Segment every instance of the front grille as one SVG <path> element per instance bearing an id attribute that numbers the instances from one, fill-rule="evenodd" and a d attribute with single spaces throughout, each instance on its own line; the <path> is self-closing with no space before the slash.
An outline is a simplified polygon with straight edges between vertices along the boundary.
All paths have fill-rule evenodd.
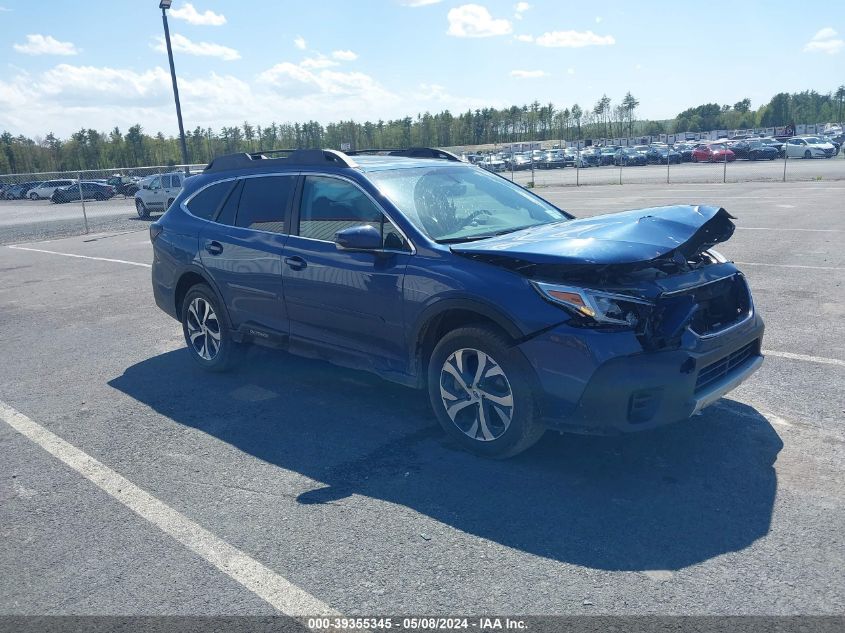
<path id="1" fill-rule="evenodd" d="M 735 275 L 693 288 L 681 296 L 688 296 L 698 306 L 690 323 L 691 329 L 700 336 L 715 334 L 745 319 L 751 313 L 751 303 L 750 292 L 742 274 Z"/>
<path id="2" fill-rule="evenodd" d="M 706 366 L 699 371 L 696 382 L 696 387 L 695 391 L 698 392 L 727 375 L 751 357 L 757 354 L 759 349 L 759 340 L 756 340 Z"/>

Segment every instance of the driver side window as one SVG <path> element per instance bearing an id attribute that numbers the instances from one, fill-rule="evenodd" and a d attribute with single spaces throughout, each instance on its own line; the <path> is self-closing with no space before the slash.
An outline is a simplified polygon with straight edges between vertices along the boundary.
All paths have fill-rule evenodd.
<path id="1" fill-rule="evenodd" d="M 322 176 L 306 176 L 300 205 L 299 236 L 324 241 L 334 241 L 335 234 L 339 231 L 356 226 L 369 225 L 380 231 L 384 248 L 394 250 L 408 250 L 408 246 L 399 232 L 367 195 L 358 187 L 351 183 L 341 179 Z"/>

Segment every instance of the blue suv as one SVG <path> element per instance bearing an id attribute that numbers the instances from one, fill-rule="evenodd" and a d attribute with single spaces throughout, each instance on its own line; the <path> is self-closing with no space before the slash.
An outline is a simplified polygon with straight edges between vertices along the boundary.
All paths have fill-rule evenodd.
<path id="1" fill-rule="evenodd" d="M 291 150 L 217 157 L 200 174 L 189 178 L 165 215 L 151 225 L 153 291 L 158 307 L 181 322 L 188 350 L 199 366 L 223 371 L 246 343 L 257 343 L 375 373 L 389 380 L 428 390 L 431 405 L 444 430 L 467 449 L 491 457 L 510 457 L 535 443 L 546 429 L 592 433 L 640 431 L 688 418 L 735 387 L 760 366 L 763 326 L 742 273 L 711 247 L 730 238 L 735 227 L 725 209 L 707 206 L 673 206 L 576 219 L 528 190 L 439 150 L 419 148 L 404 151 L 344 153 L 328 150 Z"/>

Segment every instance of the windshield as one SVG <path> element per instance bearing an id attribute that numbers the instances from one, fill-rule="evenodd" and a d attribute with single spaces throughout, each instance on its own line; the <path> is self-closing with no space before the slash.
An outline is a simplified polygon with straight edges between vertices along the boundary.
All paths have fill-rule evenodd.
<path id="1" fill-rule="evenodd" d="M 807 143 L 814 144 L 819 144 L 823 142 L 819 139 L 814 137 L 805 137 L 804 139 Z"/>
<path id="2" fill-rule="evenodd" d="M 428 167 L 391 170 L 371 173 L 370 178 L 384 195 L 417 227 L 434 240 L 445 243 L 474 240 L 514 231 L 536 225 L 567 220 L 569 216 L 538 197 L 504 179 L 476 168 L 452 165 L 435 168 Z"/>
<path id="3" fill-rule="evenodd" d="M 725 150 L 726 146 L 722 144 L 712 144 L 708 147 L 713 151 Z"/>

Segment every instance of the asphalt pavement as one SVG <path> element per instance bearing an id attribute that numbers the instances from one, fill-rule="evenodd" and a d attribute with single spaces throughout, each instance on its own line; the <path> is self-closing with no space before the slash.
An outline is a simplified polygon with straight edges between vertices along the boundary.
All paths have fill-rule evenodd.
<path id="1" fill-rule="evenodd" d="M 631 437 L 598 438 L 549 434 L 534 448 L 509 461 L 488 461 L 460 452 L 440 434 L 423 394 L 361 373 L 268 350 L 252 349 L 238 369 L 228 374 L 206 374 L 194 366 L 185 350 L 179 325 L 156 308 L 151 295 L 147 225 L 136 220 L 109 233 L 40 241 L 15 239 L 16 248 L 0 246 L 0 404 L 0 537 L 0 614 L 271 614 L 307 598 L 342 614 L 675 614 L 744 615 L 841 614 L 845 613 L 843 459 L 845 455 L 845 272 L 843 182 L 547 187 L 538 192 L 579 216 L 680 202 L 721 204 L 737 217 L 737 234 L 720 250 L 744 269 L 767 324 L 764 367 L 739 389 L 688 422 Z"/>

